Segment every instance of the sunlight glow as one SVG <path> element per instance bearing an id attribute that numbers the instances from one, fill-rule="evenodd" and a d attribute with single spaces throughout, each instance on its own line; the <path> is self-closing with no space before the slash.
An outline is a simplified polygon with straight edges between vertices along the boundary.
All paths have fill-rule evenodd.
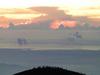
<path id="1" fill-rule="evenodd" d="M 100 10 L 98 9 L 75 9 L 77 10 L 74 9 L 72 10 L 71 10 L 68 12 L 66 13 L 74 16 L 99 16 L 100 14 Z"/>
<path id="2" fill-rule="evenodd" d="M 59 29 L 61 25 L 66 28 L 66 27 L 71 28 L 75 27 L 77 24 L 77 22 L 76 21 L 64 20 L 55 20 L 55 21 L 51 23 L 50 28 L 53 29 Z"/>
<path id="3" fill-rule="evenodd" d="M 0 16 L 4 16 L 11 19 L 29 19 L 41 16 L 43 14 L 3 14 L 5 15 L 0 15 Z"/>

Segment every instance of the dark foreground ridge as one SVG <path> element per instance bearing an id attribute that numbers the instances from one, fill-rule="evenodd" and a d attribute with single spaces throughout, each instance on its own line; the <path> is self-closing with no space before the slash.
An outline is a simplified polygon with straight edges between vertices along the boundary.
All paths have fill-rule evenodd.
<path id="1" fill-rule="evenodd" d="M 15 75 L 86 75 L 81 73 L 80 73 L 68 70 L 57 67 L 37 67 L 39 68 L 35 68 L 21 72 L 14 74 Z"/>

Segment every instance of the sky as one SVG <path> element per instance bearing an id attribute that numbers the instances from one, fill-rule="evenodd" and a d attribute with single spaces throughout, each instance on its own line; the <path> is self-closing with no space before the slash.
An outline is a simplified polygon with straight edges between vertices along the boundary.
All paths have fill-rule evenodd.
<path id="1" fill-rule="evenodd" d="M 34 43 L 34 47 L 41 48 L 61 48 L 65 47 L 66 49 L 66 43 L 65 41 L 73 37 L 72 34 L 78 31 L 82 36 L 82 39 L 86 41 L 86 45 L 89 44 L 93 43 L 95 46 L 99 44 L 100 45 L 100 5 L 100 0 L 58 0 L 60 1 L 56 0 L 0 0 L 0 47 L 13 47 L 17 46 L 16 42 L 18 38 L 24 38 L 28 40 L 28 43 L 30 43 L 33 49 L 33 45 Z M 78 41 L 79 43 L 84 41 Z M 95 48 L 94 46 L 90 48 Z M 83 47 L 81 48 L 85 48 L 87 47 Z M 73 47 L 76 43 L 74 45 L 72 44 Z M 62 29 L 63 27 L 63 31 Z M 90 41 L 87 41 L 88 40 Z M 88 42 L 90 43 L 87 43 Z"/>
<path id="2" fill-rule="evenodd" d="M 91 26 L 94 27 L 99 27 L 100 25 L 99 23 L 100 19 L 100 0 L 59 0 L 61 1 L 55 0 L 0 0 L 0 28 L 8 28 L 10 27 L 10 23 L 14 23 L 12 24 L 15 26 L 23 25 L 36 24 L 40 22 L 44 22 L 48 20 L 52 20 L 49 26 L 49 28 L 54 29 L 58 29 L 62 24 L 64 27 L 68 27 L 72 28 L 75 27 L 79 25 L 80 26 L 84 26 L 88 24 L 89 24 L 90 28 Z"/>

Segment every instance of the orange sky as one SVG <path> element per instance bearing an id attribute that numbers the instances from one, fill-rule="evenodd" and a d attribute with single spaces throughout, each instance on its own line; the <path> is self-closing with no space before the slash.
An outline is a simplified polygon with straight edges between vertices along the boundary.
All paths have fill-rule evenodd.
<path id="1" fill-rule="evenodd" d="M 88 17 L 88 20 L 92 22 L 92 19 L 95 26 L 96 22 L 96 21 L 100 22 L 100 0 L 60 0 L 62 1 L 54 0 L 34 0 L 36 1 L 32 0 L 2 0 L 4 1 L 0 1 L 0 27 L 4 28 L 8 28 L 9 27 L 9 23 L 12 22 L 16 25 L 22 24 L 37 23 L 37 21 L 40 21 L 50 19 L 54 20 L 52 24 L 55 26 L 57 26 L 54 29 L 58 26 L 59 28 L 60 23 L 64 22 L 63 23 L 65 27 L 72 27 L 76 26 L 77 22 L 74 18 L 77 17 L 86 17 L 86 20 Z M 65 18 L 65 15 L 67 19 L 65 22 L 65 20 L 63 22 L 64 17 Z M 70 19 L 69 16 L 72 17 L 70 21 Z M 59 24 L 55 25 L 54 24 L 58 23 L 59 23 Z M 51 24 L 51 28 L 53 27 Z M 48 8 L 45 8 L 46 7 Z"/>

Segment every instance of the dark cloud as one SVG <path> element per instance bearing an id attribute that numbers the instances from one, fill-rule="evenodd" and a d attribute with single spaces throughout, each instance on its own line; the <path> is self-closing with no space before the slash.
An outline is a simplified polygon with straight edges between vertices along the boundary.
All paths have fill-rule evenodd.
<path id="1" fill-rule="evenodd" d="M 63 19 L 67 17 L 67 16 L 64 11 L 65 10 L 61 10 L 57 7 L 33 7 L 29 8 L 40 13 L 48 14 L 45 16 L 46 20 L 47 18 L 50 19 Z M 45 17 L 43 17 L 43 18 L 44 18 Z"/>
<path id="2" fill-rule="evenodd" d="M 38 19 L 43 19 L 48 20 L 46 19 L 57 20 L 67 20 L 80 21 L 82 22 L 89 21 L 88 17 L 84 16 L 73 16 L 65 13 L 65 11 L 60 9 L 57 7 L 31 7 L 30 9 L 37 12 L 47 14 L 46 16 L 42 16 L 37 18 Z"/>

